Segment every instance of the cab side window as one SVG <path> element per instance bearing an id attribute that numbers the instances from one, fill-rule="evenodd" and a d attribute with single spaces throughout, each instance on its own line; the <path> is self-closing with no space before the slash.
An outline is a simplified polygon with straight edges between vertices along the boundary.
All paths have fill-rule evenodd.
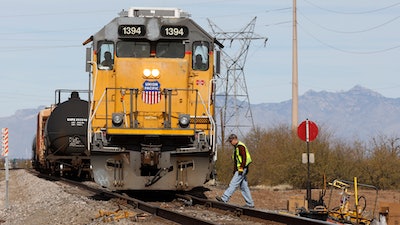
<path id="1" fill-rule="evenodd" d="M 97 62 L 99 70 L 100 69 L 106 70 L 110 70 L 113 68 L 114 60 L 114 44 L 111 42 L 101 42 L 99 46 L 97 56 L 98 62 Z"/>
<path id="2" fill-rule="evenodd" d="M 192 56 L 192 68 L 195 70 L 199 70 L 204 71 L 209 69 L 209 43 L 207 42 L 202 42 L 198 41 L 193 43 Z"/>

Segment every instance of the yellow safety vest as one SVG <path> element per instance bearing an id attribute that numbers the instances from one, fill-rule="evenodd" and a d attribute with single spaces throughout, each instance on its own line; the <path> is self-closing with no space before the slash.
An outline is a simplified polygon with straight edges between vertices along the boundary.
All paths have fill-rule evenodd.
<path id="1" fill-rule="evenodd" d="M 236 157 L 237 167 L 238 169 L 241 165 L 242 161 L 242 157 L 239 153 L 239 149 L 238 146 L 241 145 L 245 147 L 246 157 L 246 165 L 244 166 L 248 166 L 252 161 L 250 154 L 245 144 L 239 141 L 236 146 L 235 148 L 235 152 L 233 156 L 231 156 L 233 157 L 231 158 Z"/>

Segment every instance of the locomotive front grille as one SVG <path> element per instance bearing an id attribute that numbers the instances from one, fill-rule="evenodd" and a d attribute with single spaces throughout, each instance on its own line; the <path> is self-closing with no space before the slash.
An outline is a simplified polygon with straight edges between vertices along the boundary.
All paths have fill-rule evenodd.
<path id="1" fill-rule="evenodd" d="M 209 124 L 211 123 L 208 117 L 191 117 L 190 120 L 190 124 Z"/>

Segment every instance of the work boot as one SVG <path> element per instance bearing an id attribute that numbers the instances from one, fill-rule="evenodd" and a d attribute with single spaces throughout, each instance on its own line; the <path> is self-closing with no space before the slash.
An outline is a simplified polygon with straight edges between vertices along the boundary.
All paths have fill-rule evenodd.
<path id="1" fill-rule="evenodd" d="M 224 202 L 225 203 L 225 201 L 223 201 L 223 200 L 220 196 L 216 196 L 216 200 L 220 202 Z"/>

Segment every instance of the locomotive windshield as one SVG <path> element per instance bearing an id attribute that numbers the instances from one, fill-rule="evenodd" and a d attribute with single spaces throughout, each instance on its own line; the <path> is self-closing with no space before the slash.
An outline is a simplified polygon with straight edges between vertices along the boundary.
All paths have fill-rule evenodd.
<path id="1" fill-rule="evenodd" d="M 151 57 L 162 58 L 184 58 L 185 54 L 185 44 L 181 41 L 167 41 L 153 42 L 145 40 L 143 41 L 121 41 L 117 42 L 116 47 L 116 56 L 123 58 L 147 58 Z M 99 69 L 104 69 L 108 70 L 113 68 L 114 60 L 114 42 L 104 41 L 99 43 L 98 60 Z M 207 52 L 208 50 L 203 51 L 202 55 L 207 55 L 203 58 L 206 60 L 208 59 Z"/>
<path id="2" fill-rule="evenodd" d="M 181 42 L 158 42 L 156 46 L 156 57 L 159 58 L 183 58 L 185 53 L 185 47 L 183 43 Z"/>
<path id="3" fill-rule="evenodd" d="M 180 41 L 164 41 L 160 42 L 138 41 L 119 41 L 117 44 L 117 49 L 116 53 L 118 57 L 146 58 L 150 57 L 165 58 L 183 58 L 185 54 L 185 48 L 184 44 Z M 155 51 L 155 56 L 154 54 Z"/>
<path id="4" fill-rule="evenodd" d="M 118 57 L 126 57 L 141 58 L 145 58 L 150 57 L 150 50 L 151 50 L 150 46 L 150 42 L 137 42 L 125 41 L 121 41 L 117 43 L 117 51 L 116 53 Z"/>

